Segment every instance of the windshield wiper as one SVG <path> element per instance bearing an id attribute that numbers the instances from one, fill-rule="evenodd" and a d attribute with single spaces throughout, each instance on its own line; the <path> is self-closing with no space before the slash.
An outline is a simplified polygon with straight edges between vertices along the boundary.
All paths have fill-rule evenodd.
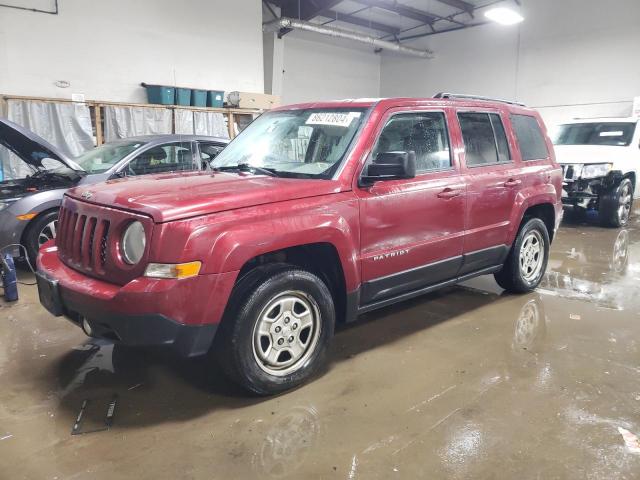
<path id="1" fill-rule="evenodd" d="M 274 177 L 278 177 L 277 170 L 272 168 L 262 167 L 253 166 L 248 163 L 240 163 L 236 165 L 213 167 L 212 170 L 215 171 L 229 171 L 236 170 L 244 172 L 255 172 Z"/>

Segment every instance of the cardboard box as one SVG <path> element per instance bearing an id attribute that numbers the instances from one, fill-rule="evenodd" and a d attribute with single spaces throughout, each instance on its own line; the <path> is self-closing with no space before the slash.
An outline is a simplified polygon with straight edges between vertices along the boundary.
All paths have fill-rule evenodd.
<path id="1" fill-rule="evenodd" d="M 267 94 L 246 92 L 230 92 L 227 100 L 230 106 L 249 109 L 260 109 L 265 110 L 274 108 L 280 105 L 280 98 L 281 97 Z"/>

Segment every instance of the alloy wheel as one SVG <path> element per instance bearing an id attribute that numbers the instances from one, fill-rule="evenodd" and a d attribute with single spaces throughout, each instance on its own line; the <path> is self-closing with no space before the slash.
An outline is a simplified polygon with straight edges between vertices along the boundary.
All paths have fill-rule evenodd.
<path id="1" fill-rule="evenodd" d="M 526 282 L 532 283 L 537 279 L 543 267 L 544 253 L 544 240 L 541 234 L 537 230 L 533 230 L 525 236 L 520 250 L 519 261 L 520 270 L 523 278 Z"/>
<path id="2" fill-rule="evenodd" d="M 618 215 L 621 225 L 626 224 L 629 219 L 632 201 L 631 185 L 627 181 L 622 187 L 619 197 Z"/>
<path id="3" fill-rule="evenodd" d="M 56 238 L 58 223 L 57 219 L 48 223 L 43 227 L 38 236 L 38 245 L 39 247 L 48 241 Z"/>
<path id="4" fill-rule="evenodd" d="M 275 376 L 285 376 L 299 369 L 314 352 L 320 336 L 321 324 L 320 312 L 314 300 L 304 292 L 298 291 L 287 291 L 272 298 L 261 312 L 254 328 L 253 337 L 253 351 L 256 362 L 263 371 Z"/>

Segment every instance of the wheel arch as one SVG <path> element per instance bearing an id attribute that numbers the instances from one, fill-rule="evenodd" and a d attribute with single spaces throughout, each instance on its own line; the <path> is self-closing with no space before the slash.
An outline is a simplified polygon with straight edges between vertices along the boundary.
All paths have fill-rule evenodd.
<path id="1" fill-rule="evenodd" d="M 314 242 L 286 247 L 256 255 L 245 262 L 239 272 L 236 280 L 236 284 L 242 281 L 246 276 L 257 268 L 273 265 L 289 265 L 309 271 L 320 278 L 328 287 L 334 299 L 337 321 L 342 322 L 346 316 L 347 290 L 347 282 L 343 265 L 338 250 L 335 245 L 329 242 Z"/>
<path id="2" fill-rule="evenodd" d="M 59 211 L 60 207 L 60 203 L 54 206 L 50 206 L 47 208 L 36 213 L 37 214 L 26 223 L 20 235 L 21 244 L 25 243 L 27 234 L 29 234 L 33 227 L 36 221 L 43 217 L 43 216 L 56 211 Z"/>
<path id="3" fill-rule="evenodd" d="M 555 205 L 558 201 L 558 197 L 553 185 L 545 185 L 544 189 L 525 189 L 518 194 L 513 209 L 509 234 L 509 243 L 512 244 L 521 226 L 526 219 L 534 217 L 542 219 L 547 228 L 550 240 L 553 240 L 556 223 L 556 209 Z"/>
<path id="4" fill-rule="evenodd" d="M 624 174 L 623 178 L 627 178 L 630 179 L 631 182 L 633 187 L 634 193 L 636 190 L 636 173 L 633 171 L 632 171 L 625 174 Z"/>

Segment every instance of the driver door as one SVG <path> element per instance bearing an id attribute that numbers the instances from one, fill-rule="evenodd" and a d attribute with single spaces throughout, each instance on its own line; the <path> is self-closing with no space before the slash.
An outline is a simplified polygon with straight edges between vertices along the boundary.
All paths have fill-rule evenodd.
<path id="1" fill-rule="evenodd" d="M 466 194 L 466 187 L 459 169 L 459 161 L 454 155 L 448 127 L 453 114 L 450 109 L 424 109 L 419 112 L 399 109 L 388 112 L 383 119 L 372 152 L 365 165 L 363 173 L 374 156 L 384 151 L 414 151 L 416 155 L 416 178 L 378 181 L 369 187 L 361 187 L 358 192 L 360 200 L 361 248 L 361 271 L 363 282 L 361 297 L 361 305 L 370 304 L 455 279 L 462 263 L 462 257 Z"/>

